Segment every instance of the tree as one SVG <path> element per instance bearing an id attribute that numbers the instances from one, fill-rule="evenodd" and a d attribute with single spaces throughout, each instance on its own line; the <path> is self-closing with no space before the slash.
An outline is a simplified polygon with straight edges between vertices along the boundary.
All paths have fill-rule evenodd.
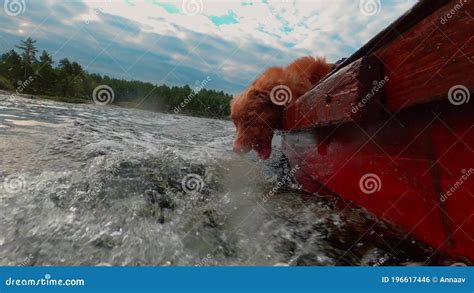
<path id="1" fill-rule="evenodd" d="M 37 63 L 36 56 L 36 54 L 38 51 L 35 45 L 36 41 L 29 37 L 25 40 L 22 40 L 19 45 L 15 46 L 22 51 L 21 55 L 24 68 L 24 74 L 23 78 L 26 78 L 34 72 L 33 67 L 34 64 Z"/>
<path id="2" fill-rule="evenodd" d="M 53 95 L 57 90 L 57 75 L 55 70 L 52 65 L 54 62 L 51 55 L 50 55 L 44 50 L 39 58 L 38 71 L 38 75 L 34 82 L 35 87 L 37 88 L 39 92 L 49 95 Z"/>
<path id="3" fill-rule="evenodd" d="M 43 50 L 42 54 L 39 59 L 40 61 L 40 65 L 43 66 L 48 65 L 52 65 L 54 63 L 52 59 L 52 56 L 47 53 L 47 51 Z"/>
<path id="4" fill-rule="evenodd" d="M 72 80 L 72 71 L 73 71 L 71 63 L 68 58 L 64 58 L 59 61 L 58 69 L 59 77 L 58 84 L 61 91 L 61 95 L 65 96 L 69 96 L 71 91 L 70 90 L 70 84 Z"/>
<path id="5" fill-rule="evenodd" d="M 86 75 L 80 64 L 76 62 L 71 62 L 66 58 L 60 60 L 58 68 L 59 70 L 59 83 L 62 95 L 65 96 L 76 97 L 80 97 L 87 96 L 86 89 L 90 88 L 86 80 Z"/>
<path id="6" fill-rule="evenodd" d="M 28 38 L 16 46 L 21 51 L 19 55 L 14 49 L 0 56 L 0 87 L 13 91 L 19 81 L 26 80 L 31 75 L 34 79 L 23 92 L 55 96 L 62 96 L 64 101 L 77 101 L 80 97 L 84 102 L 86 97 L 90 97 L 94 89 L 100 85 L 108 85 L 113 89 L 115 96 L 114 102 L 148 110 L 172 112 L 179 108 L 179 113 L 186 113 L 195 115 L 215 117 L 227 117 L 230 111 L 229 104 L 232 96 L 220 91 L 205 89 L 196 92 L 188 85 L 179 86 L 155 85 L 149 82 L 123 80 L 86 72 L 79 63 L 71 61 L 67 58 L 60 60 L 57 66 L 53 66 L 54 62 L 52 57 L 47 51 L 43 50 L 37 61 L 36 56 L 37 50 L 35 44 L 35 40 Z"/>
<path id="7" fill-rule="evenodd" d="M 9 51 L 11 52 L 6 53 L 1 56 L 0 70 L 1 74 L 7 78 L 12 82 L 10 83 L 16 84 L 17 81 L 22 78 L 23 74 L 23 71 L 21 63 L 21 58 L 19 54 L 13 50 Z"/>

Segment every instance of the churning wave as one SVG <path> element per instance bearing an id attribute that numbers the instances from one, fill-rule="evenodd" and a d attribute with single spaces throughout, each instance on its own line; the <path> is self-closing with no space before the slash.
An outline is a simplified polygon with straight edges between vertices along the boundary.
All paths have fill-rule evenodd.
<path id="1" fill-rule="evenodd" d="M 290 167 L 279 151 L 277 138 L 271 159 L 263 163 L 254 156 L 238 157 L 231 153 L 234 129 L 230 121 L 148 112 L 110 106 L 78 105 L 0 96 L 0 137 L 1 141 L 0 198 L 0 265 L 298 265 L 371 265 L 436 264 L 445 261 L 438 254 L 373 218 L 363 210 L 341 205 L 338 199 L 309 195 L 303 192 L 298 184 L 287 176 Z"/>

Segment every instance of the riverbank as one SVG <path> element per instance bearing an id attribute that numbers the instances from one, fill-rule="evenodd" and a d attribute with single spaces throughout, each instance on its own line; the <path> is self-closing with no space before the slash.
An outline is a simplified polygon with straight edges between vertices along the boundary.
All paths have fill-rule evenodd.
<path id="1" fill-rule="evenodd" d="M 61 102 L 71 103 L 78 104 L 91 103 L 91 101 L 85 99 L 75 98 L 66 97 L 58 96 L 38 95 L 26 93 L 22 93 L 18 94 L 12 91 L 0 90 L 0 95 L 11 96 L 12 96 L 31 99 L 43 99 Z"/>
<path id="2" fill-rule="evenodd" d="M 143 110 L 149 112 L 161 113 L 172 114 L 177 114 L 195 117 L 214 119 L 223 120 L 230 120 L 228 116 L 219 116 L 210 115 L 205 115 L 201 113 L 197 113 L 190 111 L 185 111 L 183 108 L 179 113 L 175 113 L 172 111 L 161 111 L 151 110 L 145 107 L 137 106 L 137 102 L 125 101 L 115 102 L 110 106 L 116 106 L 122 108 L 134 109 Z M 59 102 L 62 102 L 74 104 L 93 104 L 93 101 L 90 99 L 74 98 L 70 97 L 58 96 L 38 95 L 26 93 L 16 94 L 15 92 L 3 90 L 0 90 L 0 95 L 10 96 L 15 95 L 13 96 L 20 97 L 30 99 L 41 99 Z"/>

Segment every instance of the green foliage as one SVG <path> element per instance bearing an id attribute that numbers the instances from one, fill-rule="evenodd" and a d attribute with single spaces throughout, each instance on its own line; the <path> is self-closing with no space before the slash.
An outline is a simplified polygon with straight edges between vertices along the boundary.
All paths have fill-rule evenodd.
<path id="1" fill-rule="evenodd" d="M 89 101 L 88 99 L 84 99 L 71 97 L 53 96 L 43 95 L 39 95 L 40 98 L 56 101 L 70 103 L 89 103 Z"/>
<path id="2" fill-rule="evenodd" d="M 97 86 L 108 85 L 113 89 L 115 96 L 114 103 L 121 106 L 156 111 L 179 113 L 211 117 L 228 117 L 230 111 L 229 104 L 232 96 L 223 92 L 204 88 L 213 81 L 208 77 L 204 79 L 200 86 L 193 89 L 189 85 L 181 86 L 154 85 L 148 82 L 121 80 L 86 72 L 81 65 L 66 58 L 59 60 L 55 68 L 52 56 L 48 52 L 42 51 L 41 55 L 37 58 L 36 40 L 28 38 L 15 47 L 20 51 L 12 50 L 0 56 L 0 87 L 9 90 L 15 90 L 13 85 L 20 84 L 27 80 L 31 81 L 21 92 L 39 95 L 49 99 L 77 103 L 87 101 L 92 101 L 92 93 Z"/>
<path id="3" fill-rule="evenodd" d="M 37 50 L 35 45 L 36 41 L 37 40 L 34 40 L 29 37 L 25 40 L 20 42 L 20 44 L 16 46 L 16 47 L 22 51 L 21 58 L 21 64 L 23 68 L 23 78 L 27 78 L 33 74 L 34 74 L 34 66 L 37 62 L 36 56 Z"/>
<path id="4" fill-rule="evenodd" d="M 14 89 L 14 87 L 6 77 L 0 75 L 0 89 L 4 90 L 13 91 Z"/>

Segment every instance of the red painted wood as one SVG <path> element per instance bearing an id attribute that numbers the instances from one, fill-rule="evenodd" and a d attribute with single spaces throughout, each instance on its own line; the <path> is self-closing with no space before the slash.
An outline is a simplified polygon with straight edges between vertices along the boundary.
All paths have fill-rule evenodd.
<path id="1" fill-rule="evenodd" d="M 382 111 L 376 102 L 381 99 L 379 95 L 383 90 L 382 98 L 385 110 L 395 112 L 403 108 L 449 98 L 447 94 L 452 87 L 461 85 L 469 91 L 474 93 L 474 36 L 472 28 L 474 27 L 474 0 L 462 0 L 449 2 L 397 37 L 392 39 L 382 46 L 377 48 L 375 52 L 365 52 L 368 56 L 356 60 L 332 73 L 285 110 L 283 121 L 283 129 L 288 130 L 302 129 L 312 126 L 318 126 L 371 119 L 378 119 Z M 360 110 L 353 112 L 353 108 L 375 87 L 373 81 L 381 81 L 386 79 L 381 90 Z M 384 65 L 380 69 L 378 61 Z"/>
<path id="2" fill-rule="evenodd" d="M 471 29 L 474 25 L 474 5 L 472 0 L 462 1 L 437 2 L 436 9 L 423 14 L 429 2 L 423 0 L 413 10 L 365 45 L 332 73 L 285 111 L 283 120 L 284 130 L 293 130 L 283 135 L 283 148 L 291 163 L 300 165 L 300 171 L 296 175 L 299 182 L 309 191 L 315 193 L 331 193 L 339 195 L 370 211 L 379 217 L 401 227 L 410 234 L 440 250 L 451 255 L 474 263 L 474 160 L 474 103 L 469 101 L 474 91 L 474 36 Z M 384 84 L 383 94 L 371 100 L 379 103 L 369 103 L 357 111 L 359 116 L 349 113 L 351 106 L 363 98 L 363 93 L 371 86 L 369 79 L 374 76 L 365 60 L 373 59 L 372 53 L 383 63 L 383 75 L 389 81 Z M 358 182 L 367 174 L 374 174 L 381 182 L 380 190 L 370 194 L 363 193 Z M 450 88 L 461 85 L 467 89 L 458 107 L 448 102 Z M 399 26 L 402 33 L 393 34 L 394 28 Z M 442 112 L 436 117 L 432 109 Z"/>
<path id="3" fill-rule="evenodd" d="M 434 13 L 424 19 L 405 33 L 375 52 L 384 64 L 385 73 L 389 80 L 385 88 L 386 98 L 386 107 L 391 111 L 395 111 L 401 108 L 424 103 L 439 99 L 446 99 L 448 91 L 452 86 L 462 84 L 474 93 L 474 36 L 473 32 L 474 24 L 474 0 L 459 0 L 449 2 Z"/>
<path id="4" fill-rule="evenodd" d="M 474 35 L 472 29 L 474 25 L 474 0 L 469 0 L 465 2 L 451 1 L 409 29 L 403 34 L 386 44 L 370 55 L 357 60 L 331 74 L 286 109 L 283 118 L 283 129 L 288 130 L 304 129 L 313 126 L 321 126 L 346 122 L 378 119 L 385 110 L 395 112 L 403 108 L 439 100 L 446 100 L 451 88 L 462 85 L 467 91 L 474 92 Z M 356 107 L 372 89 L 378 89 L 368 103 L 361 107 Z M 382 101 L 383 107 L 377 102 Z M 381 90 L 377 84 L 382 84 Z"/>
<path id="5" fill-rule="evenodd" d="M 331 124 L 354 121 L 360 121 L 369 119 L 374 120 L 378 117 L 381 112 L 381 108 L 379 104 L 383 86 L 386 82 L 384 79 L 382 65 L 375 56 L 358 59 L 340 70 L 312 89 L 285 109 L 285 115 L 283 121 L 283 129 L 300 129 L 315 125 L 321 126 Z"/>
<path id="6" fill-rule="evenodd" d="M 463 169 L 474 168 L 474 127 L 473 104 L 456 107 L 444 102 L 440 108 L 442 112 L 437 118 L 429 107 L 403 110 L 396 118 L 366 124 L 347 123 L 325 128 L 316 128 L 311 130 L 284 133 L 283 150 L 293 165 L 299 164 L 301 172 L 296 174 L 298 181 L 310 192 L 324 193 L 323 187 L 365 208 L 379 217 L 401 227 L 410 234 L 440 250 L 456 257 L 474 260 L 474 181 L 474 174 L 458 188 L 454 194 L 443 202 L 441 197 L 459 178 Z M 374 173 L 381 180 L 380 190 L 370 194 L 364 193 L 358 185 L 363 175 Z"/>
<path id="7" fill-rule="evenodd" d="M 474 252 L 474 123 L 472 114 L 474 111 L 471 106 L 471 111 L 467 113 L 470 119 L 462 119 L 462 116 L 453 115 L 442 119 L 442 123 L 436 123 L 432 125 L 432 141 L 434 154 L 438 161 L 434 164 L 441 182 L 442 200 L 440 204 L 443 208 L 445 221 L 449 223 L 452 237 L 446 240 L 446 247 L 454 253 L 458 253 L 473 258 Z M 455 190 L 451 194 L 447 193 L 450 189 Z"/>

